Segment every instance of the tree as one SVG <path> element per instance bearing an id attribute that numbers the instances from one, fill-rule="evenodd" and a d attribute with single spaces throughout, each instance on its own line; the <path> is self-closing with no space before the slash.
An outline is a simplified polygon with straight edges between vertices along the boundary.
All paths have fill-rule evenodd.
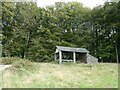
<path id="1" fill-rule="evenodd" d="M 27 2 L 21 3 L 5 3 L 5 1 L 2 5 L 2 21 L 3 27 L 2 34 L 0 34 L 1 35 L 3 40 L 2 39 L 3 49 L 2 56 L 16 56 L 36 61 L 51 61 L 53 60 L 54 50 L 56 45 L 70 46 L 77 47 L 83 47 L 88 49 L 91 53 L 93 55 L 105 61 L 110 62 L 108 61 L 115 62 L 116 61 L 116 57 L 115 48 L 117 48 L 119 57 L 120 57 L 120 47 L 119 49 L 120 41 L 120 33 L 119 29 L 120 25 L 119 19 L 120 15 L 119 13 L 120 9 L 120 4 L 115 2 L 107 2 L 102 6 L 98 6 L 96 7 L 92 10 L 86 7 L 83 7 L 82 3 L 74 2 L 67 2 L 69 3 L 61 2 L 56 2 L 55 5 L 48 6 L 44 8 L 37 7 L 36 3 Z"/>

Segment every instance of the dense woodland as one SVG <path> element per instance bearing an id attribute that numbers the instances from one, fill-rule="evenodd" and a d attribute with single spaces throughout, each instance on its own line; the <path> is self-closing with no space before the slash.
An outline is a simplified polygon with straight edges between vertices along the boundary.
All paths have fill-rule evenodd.
<path id="1" fill-rule="evenodd" d="M 98 58 L 100 62 L 115 62 L 117 61 L 116 52 L 116 50 L 119 55 L 119 59 L 120 57 L 120 2 L 105 2 L 104 5 L 98 6 L 92 9 L 85 7 L 80 3 L 76 2 L 67 2 L 69 3 L 61 2 L 56 2 L 54 6 L 47 6 L 43 8 L 39 7 L 37 7 L 36 3 L 4 3 L 6 2 L 2 3 L 2 31 L 0 35 L 1 38 L 2 36 L 2 56 L 5 57 L 20 57 L 39 62 L 45 62 L 52 61 L 54 60 L 54 56 L 55 46 L 58 45 L 64 46 L 79 47 L 83 47 L 89 50 L 92 55 Z"/>

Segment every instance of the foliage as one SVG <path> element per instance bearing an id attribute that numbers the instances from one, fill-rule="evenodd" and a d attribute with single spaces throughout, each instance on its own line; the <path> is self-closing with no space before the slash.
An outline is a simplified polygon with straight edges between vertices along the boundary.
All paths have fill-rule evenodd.
<path id="1" fill-rule="evenodd" d="M 22 59 L 18 57 L 2 57 L 0 61 L 0 64 L 9 65 L 13 65 L 9 68 L 11 71 L 12 72 L 17 72 L 22 74 L 22 72 L 26 72 L 30 70 L 33 70 L 34 72 L 35 69 L 32 62 L 26 59 Z"/>
<path id="2" fill-rule="evenodd" d="M 2 57 L 0 60 L 0 64 L 9 65 L 9 64 L 13 64 L 17 61 L 20 61 L 21 59 L 17 57 Z"/>
<path id="3" fill-rule="evenodd" d="M 108 61 L 108 59 L 112 61 L 112 60 L 114 61 L 116 57 L 116 53 L 115 53 L 116 51 L 115 50 L 116 48 L 119 49 L 119 39 L 118 41 L 119 30 L 118 32 L 119 22 L 118 23 L 117 19 L 119 15 L 119 10 L 118 12 L 119 8 L 119 3 L 111 2 L 107 2 L 103 5 L 105 6 L 99 6 L 93 9 L 92 12 L 91 17 L 92 23 L 91 21 L 92 27 L 92 33 L 93 41 L 92 46 L 95 47 L 94 52 L 93 50 L 94 55 L 98 57 L 98 58 L 100 57 L 105 60 Z M 119 54 L 120 55 L 119 51 L 117 51 Z M 116 43 L 116 47 L 115 45 Z"/>
<path id="4" fill-rule="evenodd" d="M 111 61 L 116 61 L 116 57 L 115 48 L 119 49 L 118 50 L 118 54 L 120 55 L 120 49 L 119 47 L 120 39 L 119 24 L 120 26 L 119 19 L 120 14 L 119 12 L 120 6 L 120 2 L 107 2 L 102 6 L 98 6 L 93 9 L 92 10 L 88 8 L 83 6 L 81 3 L 75 2 L 67 2 L 69 3 L 61 2 L 56 2 L 54 6 L 48 6 L 44 8 L 39 7 L 38 8 L 36 4 L 31 2 L 25 3 L 20 2 L 20 3 L 10 3 L 3 2 L 2 5 L 2 22 L 3 26 L 2 33 L 2 48 L 3 46 L 2 53 L 3 58 L 7 56 L 11 57 L 15 57 L 15 56 L 24 58 L 32 60 L 39 62 L 45 62 L 52 61 L 54 53 L 55 47 L 57 45 L 69 46 L 76 47 L 83 47 L 88 49 L 91 53 L 93 55 L 99 58 L 99 60 L 103 60 L 108 62 Z M 116 43 L 116 48 L 115 46 Z"/>

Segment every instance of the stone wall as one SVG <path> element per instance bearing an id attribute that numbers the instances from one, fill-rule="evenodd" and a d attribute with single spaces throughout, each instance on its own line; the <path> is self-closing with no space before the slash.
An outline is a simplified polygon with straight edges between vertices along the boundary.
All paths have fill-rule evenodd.
<path id="1" fill-rule="evenodd" d="M 91 63 L 90 64 L 94 63 L 98 63 L 98 59 L 95 57 L 89 54 L 87 54 L 87 63 Z"/>

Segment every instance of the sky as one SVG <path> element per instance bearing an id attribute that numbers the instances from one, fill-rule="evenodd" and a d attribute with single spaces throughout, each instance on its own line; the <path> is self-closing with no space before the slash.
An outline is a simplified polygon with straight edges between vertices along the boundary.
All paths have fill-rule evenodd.
<path id="1" fill-rule="evenodd" d="M 82 3 L 83 5 L 88 7 L 92 9 L 93 8 L 97 5 L 103 4 L 105 0 L 37 0 L 37 3 L 38 7 L 45 7 L 47 5 L 54 5 L 55 2 L 61 2 L 59 1 L 63 2 L 67 2 L 76 1 Z"/>

